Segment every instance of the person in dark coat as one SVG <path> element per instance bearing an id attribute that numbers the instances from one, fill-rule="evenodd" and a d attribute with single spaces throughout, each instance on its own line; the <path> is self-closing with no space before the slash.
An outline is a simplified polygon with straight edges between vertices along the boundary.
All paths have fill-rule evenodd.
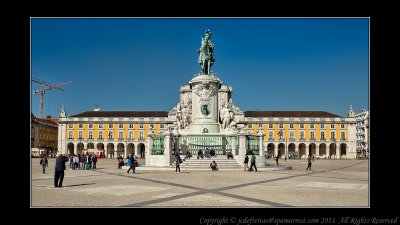
<path id="1" fill-rule="evenodd" d="M 176 165 L 176 169 L 175 173 L 180 173 L 180 164 L 182 163 L 182 159 L 180 157 L 179 153 L 176 153 L 175 155 Z"/>
<path id="2" fill-rule="evenodd" d="M 67 157 L 65 155 L 61 154 L 57 157 L 56 161 L 55 166 L 54 185 L 56 187 L 62 187 L 62 183 L 64 178 L 64 172 L 66 168 L 66 167 L 65 163 L 69 161 Z"/>
<path id="3" fill-rule="evenodd" d="M 45 168 L 48 167 L 48 160 L 46 156 L 44 156 L 40 161 L 40 165 L 42 166 L 43 170 L 43 174 L 45 174 Z"/>

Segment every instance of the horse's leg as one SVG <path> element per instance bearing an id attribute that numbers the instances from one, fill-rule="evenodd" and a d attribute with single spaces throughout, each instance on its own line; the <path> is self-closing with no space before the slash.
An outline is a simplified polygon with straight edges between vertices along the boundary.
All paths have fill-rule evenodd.
<path id="1" fill-rule="evenodd" d="M 210 74 L 210 61 L 212 60 L 208 60 L 207 65 L 208 69 L 207 70 L 207 74 Z"/>

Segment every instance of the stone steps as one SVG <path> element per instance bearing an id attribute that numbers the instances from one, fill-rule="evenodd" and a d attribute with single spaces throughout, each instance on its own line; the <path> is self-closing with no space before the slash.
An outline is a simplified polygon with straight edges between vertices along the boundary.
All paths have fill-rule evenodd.
<path id="1" fill-rule="evenodd" d="M 205 159 L 207 158 L 201 159 L 193 158 L 183 161 L 180 165 L 181 168 L 200 169 L 209 170 L 210 168 L 210 162 L 211 164 L 214 160 L 217 164 L 219 169 L 238 169 L 242 168 L 241 166 L 236 160 L 232 159 L 227 159 L 226 156 L 219 156 L 217 157 L 213 157 L 210 159 Z M 175 160 L 170 167 L 175 167 L 176 165 Z"/>

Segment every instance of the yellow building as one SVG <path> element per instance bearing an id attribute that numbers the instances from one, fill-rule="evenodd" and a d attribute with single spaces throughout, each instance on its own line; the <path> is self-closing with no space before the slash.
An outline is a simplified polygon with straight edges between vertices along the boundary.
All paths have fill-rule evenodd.
<path id="1" fill-rule="evenodd" d="M 350 146 L 349 137 L 349 127 L 354 127 L 354 121 L 353 119 L 332 114 L 332 113 L 321 111 L 248 111 L 243 113 L 245 117 L 244 126 L 248 134 L 256 134 L 261 131 L 264 135 L 264 144 L 267 148 L 267 157 L 294 158 L 304 158 L 308 155 L 324 158 L 354 158 L 356 153 Z M 349 126 L 351 123 L 353 126 Z"/>
<path id="2" fill-rule="evenodd" d="M 84 150 L 90 151 L 91 149 L 104 150 L 104 157 L 115 158 L 119 155 L 126 157 L 129 153 L 144 158 L 147 147 L 147 134 L 151 132 L 158 135 L 160 131 L 164 131 L 171 122 L 167 121 L 168 116 L 168 112 L 158 111 L 89 111 L 66 118 L 60 118 L 60 122 L 59 149 L 62 149 L 61 153 L 72 154 L 82 154 Z"/>
<path id="3" fill-rule="evenodd" d="M 343 117 L 322 111 L 245 111 L 243 120 L 239 121 L 238 127 L 244 129 L 247 134 L 255 134 L 262 132 L 264 136 L 263 143 L 267 150 L 266 154 L 268 158 L 277 156 L 281 158 L 304 158 L 308 155 L 324 158 L 354 158 L 356 153 L 350 146 L 349 137 L 349 124 L 354 124 L 354 119 Z M 167 130 L 175 121 L 168 117 L 168 112 L 164 111 L 89 111 L 66 118 L 60 118 L 59 149 L 63 149 L 60 153 L 75 154 L 82 154 L 85 149 L 97 149 L 104 150 L 104 156 L 113 158 L 120 155 L 125 157 L 129 154 L 134 154 L 139 157 L 145 157 L 145 152 L 148 148 L 147 139 L 147 134 L 151 133 L 158 134 Z"/>

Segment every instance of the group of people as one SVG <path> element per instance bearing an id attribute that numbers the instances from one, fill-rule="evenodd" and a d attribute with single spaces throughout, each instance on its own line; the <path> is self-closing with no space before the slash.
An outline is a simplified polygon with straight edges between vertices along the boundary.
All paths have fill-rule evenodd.
<path id="1" fill-rule="evenodd" d="M 205 156 L 207 159 L 211 159 L 211 157 L 215 157 L 216 156 L 215 151 L 214 149 L 209 150 L 207 147 L 205 151 L 203 154 L 203 150 L 200 149 L 198 152 L 198 154 L 197 159 L 201 158 L 202 160 Z"/>
<path id="2" fill-rule="evenodd" d="M 253 166 L 255 170 L 255 172 L 257 172 L 256 161 L 256 156 L 253 154 L 252 154 L 250 162 L 251 162 L 251 165 L 249 169 L 248 165 L 249 161 L 249 157 L 247 153 L 245 156 L 244 163 L 244 171 L 246 171 L 246 170 L 250 172 L 253 171 Z"/>
<path id="3" fill-rule="evenodd" d="M 84 169 L 88 170 L 92 169 L 96 169 L 97 161 L 97 157 L 95 154 L 83 155 L 77 154 L 79 155 L 71 156 L 70 156 L 69 160 L 70 164 L 70 168 L 71 170 Z"/>

